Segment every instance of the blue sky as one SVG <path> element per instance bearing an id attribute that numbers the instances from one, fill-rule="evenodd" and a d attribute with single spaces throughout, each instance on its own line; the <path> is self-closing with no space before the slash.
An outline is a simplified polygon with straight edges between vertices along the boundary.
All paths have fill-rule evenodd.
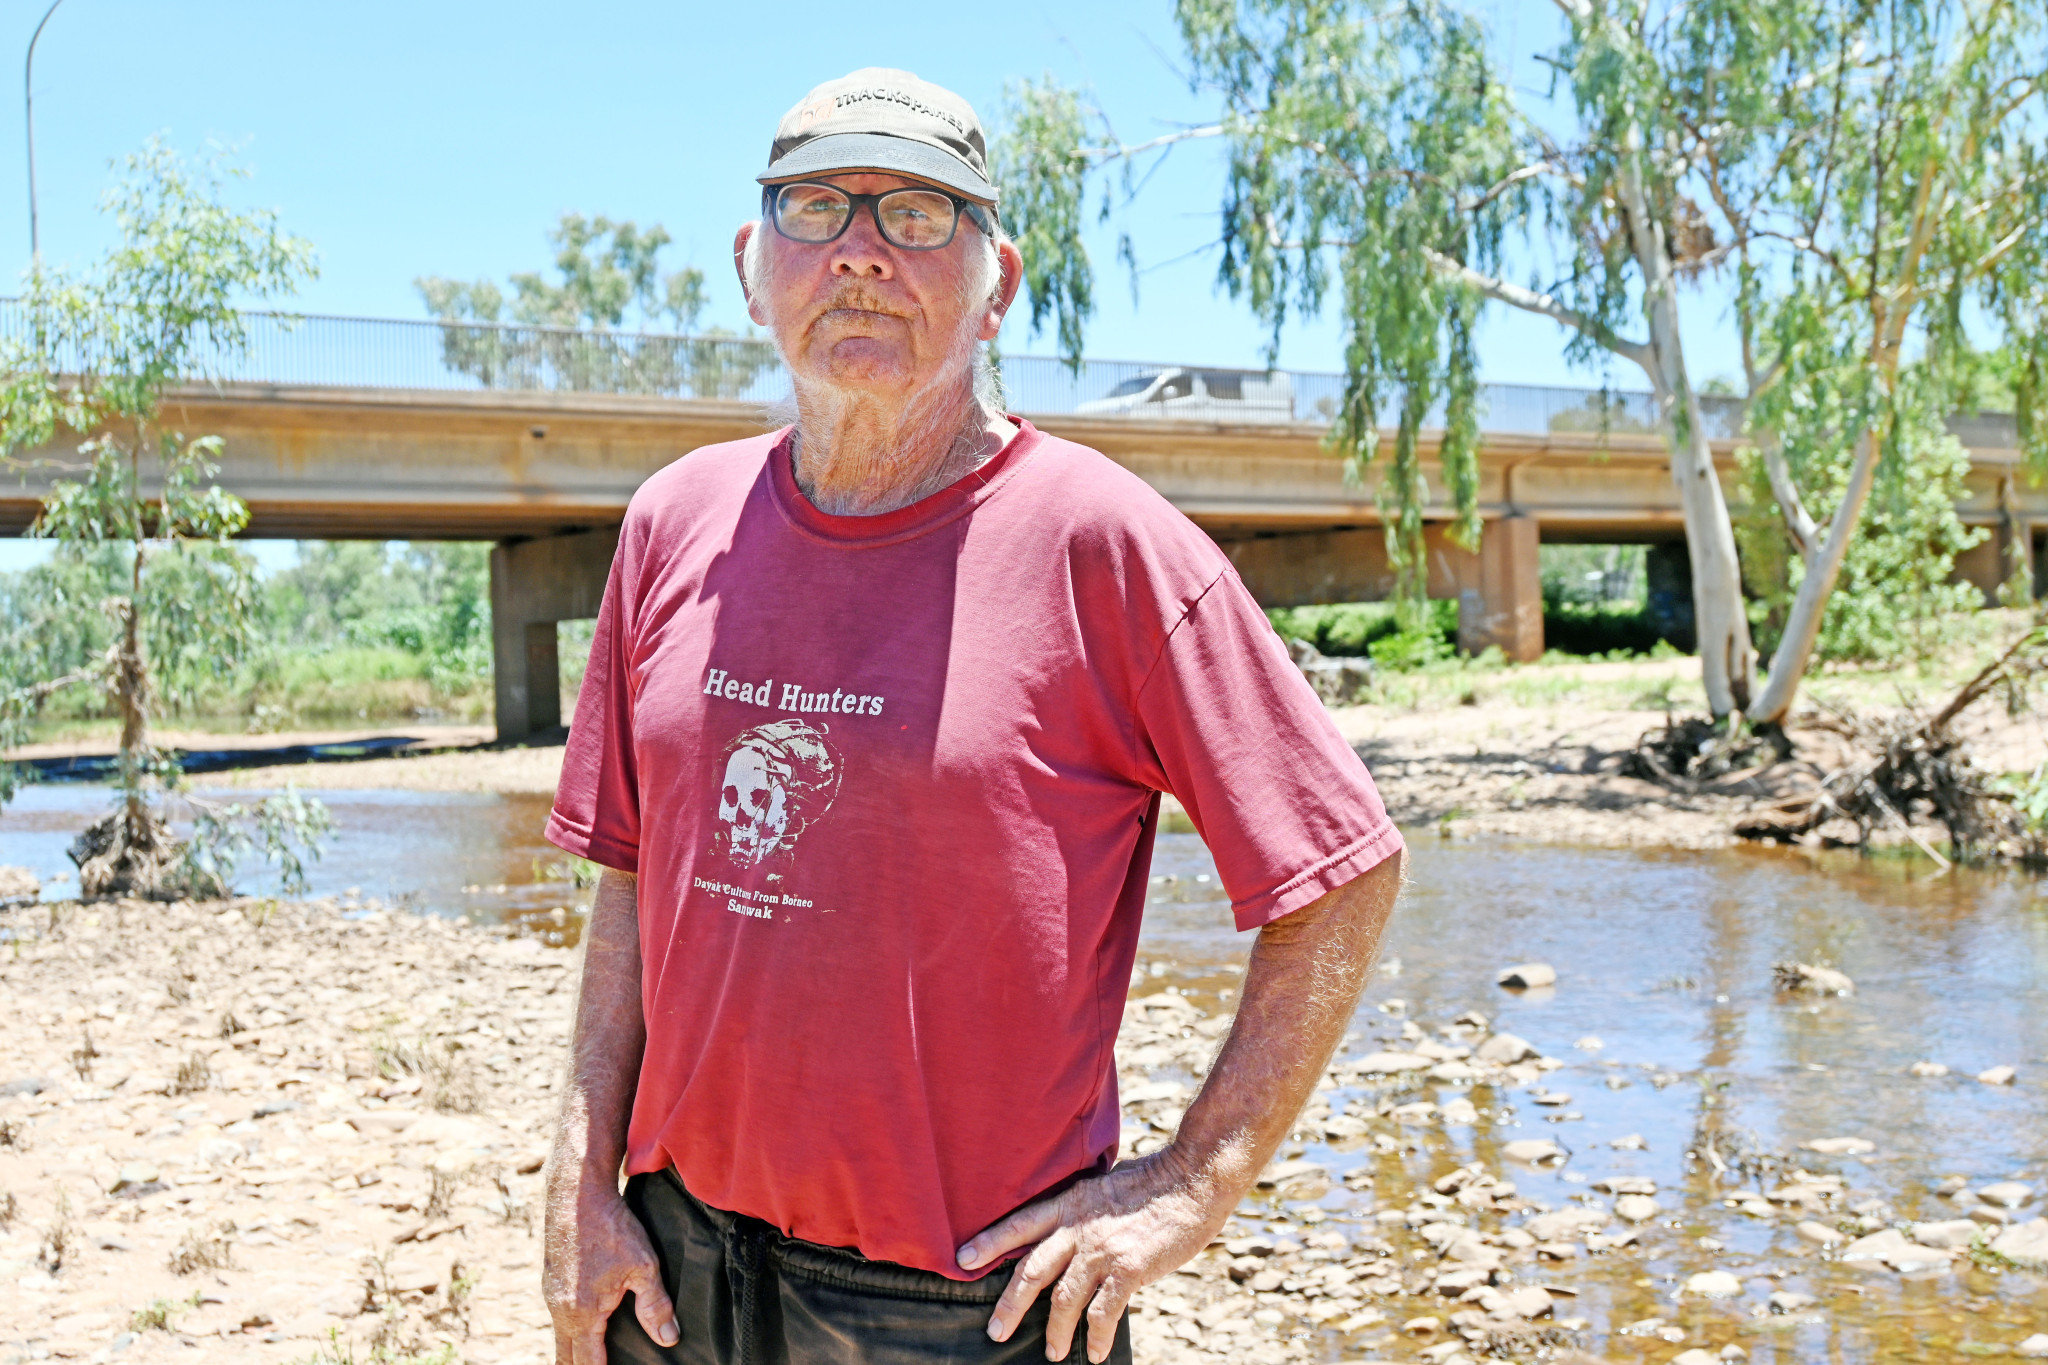
<path id="1" fill-rule="evenodd" d="M 184 151 L 226 144 L 254 177 L 236 192 L 245 203 L 273 207 L 320 251 L 321 275 L 295 305 L 309 312 L 423 317 L 411 280 L 422 273 L 495 278 L 546 264 L 545 232 L 566 209 L 665 224 L 677 241 L 671 262 L 700 265 L 713 286 L 706 322 L 738 327 L 744 320 L 728 261 L 732 229 L 757 209 L 754 180 L 777 118 L 812 85 L 863 65 L 899 65 L 959 91 L 993 120 L 1005 81 L 1046 72 L 1091 88 L 1127 141 L 1205 120 L 1213 111 L 1180 77 L 1169 1 L 1028 0 L 996 8 L 955 4 L 712 6 L 588 0 L 575 6 L 435 0 L 331 6 L 218 0 L 177 6 L 133 0 L 63 0 L 37 46 L 35 76 L 38 198 L 45 259 L 84 264 L 109 240 L 96 206 L 114 160 L 160 131 Z M 1107 235 L 1097 248 L 1100 309 L 1086 348 L 1101 357 L 1255 364 L 1264 338 L 1243 307 L 1214 289 L 1220 147 L 1208 142 L 1178 149 L 1128 215 L 1144 273 L 1136 302 Z M 1549 323 L 1493 311 L 1481 344 L 1488 379 L 1537 383 L 1597 383 L 1562 359 L 1563 336 Z M 29 255 L 19 76 L 0 87 L 0 263 L 24 267 Z M 1526 85 L 1543 80 L 1528 55 L 1551 41 L 1554 10 L 1548 3 L 1491 0 L 1497 43 Z M 1296 324 L 1283 338 L 1279 362 L 1295 368 L 1339 368 L 1337 331 L 1328 318 Z M 11 0 L 0 13 L 0 71 L 14 72 L 45 0 Z M 1693 324 L 1696 369 L 1702 377 L 1734 365 L 1712 308 L 1702 305 Z M 1049 353 L 1050 340 L 1027 336 L 1019 315 L 1003 337 L 1009 351 Z"/>

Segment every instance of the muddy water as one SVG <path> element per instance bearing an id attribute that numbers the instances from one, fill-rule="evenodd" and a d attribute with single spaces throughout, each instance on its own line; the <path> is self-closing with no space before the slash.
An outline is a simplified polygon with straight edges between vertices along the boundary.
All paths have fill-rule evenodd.
<path id="1" fill-rule="evenodd" d="M 1300 1139 L 1289 1150 L 1340 1173 L 1367 1166 L 1372 1186 L 1354 1193 L 1340 1181 L 1320 1200 L 1250 1202 L 1237 1222 L 1256 1231 L 1263 1212 L 1299 1234 L 1304 1216 L 1363 1234 L 1377 1211 L 1406 1207 L 1426 1181 L 1476 1159 L 1513 1181 L 1523 1196 L 1565 1208 L 1608 1175 L 1650 1176 L 1665 1207 L 1634 1248 L 1516 1269 L 1519 1280 L 1577 1292 L 1558 1312 L 1589 1321 L 1569 1342 L 1620 1360 L 1669 1361 L 1681 1348 L 1642 1325 L 1659 1318 L 1691 1347 L 1741 1345 L 1755 1362 L 1944 1360 L 1999 1353 L 2048 1324 L 2048 1280 L 1959 1260 L 1955 1269 L 1912 1276 L 1826 1259 L 1792 1234 L 1793 1216 L 1751 1217 L 1734 1208 L 1742 1196 L 1778 1185 L 1787 1164 L 1843 1176 L 1870 1225 L 1967 1215 L 1933 1190 L 1947 1176 L 2048 1186 L 2048 1010 L 2048 889 L 2013 875 L 1930 874 L 1925 863 L 1783 853 L 1657 854 L 1415 839 L 1413 883 L 1389 940 L 1387 969 L 1366 996 L 1347 1054 L 1400 1046 L 1404 1024 L 1434 1030 L 1473 1009 L 1565 1064 L 1542 1081 L 1570 1101 L 1543 1108 L 1525 1091 L 1475 1092 L 1476 1126 L 1374 1126 L 1395 1141 Z M 548 871 L 558 859 L 539 837 L 543 798 L 373 792 L 325 792 L 339 831 L 312 876 L 315 896 L 405 904 L 430 913 L 501 918 L 556 939 L 573 936 L 579 893 Z M 1200 841 L 1184 835 L 1161 838 L 1136 990 L 1179 990 L 1207 1010 L 1229 1009 L 1250 940 L 1231 933 L 1227 902 Z M 0 818 L 0 860 L 59 873 L 70 834 L 107 799 L 98 788 L 33 787 Z M 1828 960 L 1857 981 L 1852 998 L 1797 999 L 1773 988 L 1773 962 Z M 1412 1358 L 1422 1346 L 1383 1327 L 1345 1336 L 1320 1328 L 1315 1352 L 1327 1359 Z M 1503 1143 L 1549 1136 L 1572 1153 L 1558 1168 L 1513 1167 L 1498 1157 Z M 1534 959 L 1558 969 L 1556 989 L 1516 995 L 1493 984 L 1500 966 Z M 1703 1302 L 1678 1292 L 1690 1273 L 1729 1270 L 1744 1282 L 1739 1297 Z M 1865 1157 L 1819 1157 L 1798 1144 L 1827 1137 L 1866 1137 L 1877 1149 Z M 1387 1300 L 1391 1324 L 1458 1306 L 1420 1298 Z M 1773 1289 L 1815 1295 L 1815 1308 L 1781 1315 L 1764 1306 Z M 1421 1081 L 1392 1098 L 1450 1100 L 1459 1090 Z M 2000 1064 L 2018 1068 L 2016 1085 L 1982 1085 L 1973 1074 Z M 1730 1169 L 1720 1174 L 1692 1155 L 1707 1132 Z M 1387 1094 L 1364 1089 L 1324 1095 L 1332 1110 Z M 1947 1064 L 1947 1077 L 1915 1078 L 1907 1069 L 1921 1060 Z M 1608 1145 L 1635 1134 L 1643 1151 Z"/>
<path id="2" fill-rule="evenodd" d="M 1371 1192 L 1336 1191 L 1315 1202 L 1336 1225 L 1408 1204 L 1422 1182 L 1475 1159 L 1508 1176 L 1522 1195 L 1562 1208 L 1610 1174 L 1653 1177 L 1667 1211 L 1644 1232 L 1643 1247 L 1517 1272 L 1521 1281 L 1577 1289 L 1578 1300 L 1558 1312 L 1591 1320 L 1578 1343 L 1618 1359 L 1667 1361 L 1681 1349 L 1634 1325 L 1656 1318 L 1684 1331 L 1686 1347 L 1741 1345 L 1755 1362 L 1940 1360 L 2003 1353 L 2048 1322 L 2048 1279 L 1957 1262 L 1958 1270 L 1911 1277 L 1823 1258 L 1792 1233 L 1793 1217 L 1752 1218 L 1729 1206 L 1781 1182 L 1782 1163 L 1842 1175 L 1875 1223 L 1968 1216 L 1933 1190 L 1945 1176 L 2048 1185 L 2048 1011 L 2048 904 L 2031 880 L 1981 875 L 1927 876 L 1927 865 L 1761 853 L 1651 854 L 1415 839 L 1413 879 L 1387 949 L 1399 965 L 1372 986 L 1347 1052 L 1399 1046 L 1403 1019 L 1432 1029 L 1474 1008 L 1566 1064 L 1543 1079 L 1571 1101 L 1546 1110 L 1520 1092 L 1474 1095 L 1483 1117 L 1474 1127 L 1409 1126 L 1400 1153 L 1378 1152 L 1369 1141 L 1295 1144 L 1336 1173 L 1366 1164 L 1375 1176 Z M 1217 932 L 1228 909 L 1200 847 L 1190 839 L 1163 853 L 1145 944 L 1147 981 L 1176 984 L 1207 1008 L 1233 986 L 1242 948 Z M 1858 984 L 1854 997 L 1799 1001 L 1773 988 L 1773 962 L 1823 959 L 1841 966 Z M 1554 1171 L 1511 1166 L 1497 1157 L 1503 1143 L 1548 1136 L 1573 1153 Z M 1534 959 L 1554 965 L 1556 989 L 1517 995 L 1493 984 L 1498 967 Z M 1745 1282 L 1741 1296 L 1712 1302 L 1681 1297 L 1686 1277 L 1699 1270 L 1729 1270 Z M 1820 1157 L 1797 1144 L 1839 1136 L 1867 1137 L 1877 1150 L 1864 1158 Z M 1364 1345 L 1393 1357 L 1413 1350 L 1405 1341 L 1324 1333 L 1332 1360 Z M 1816 1295 L 1814 1310 L 1774 1315 L 1765 1303 L 1773 1289 Z M 1690 1155 L 1705 1131 L 1736 1165 L 1722 1175 Z M 1998 1064 L 2019 1068 L 2015 1086 L 1982 1085 L 1973 1075 Z M 1392 1319 L 1445 1311 L 1438 1300 L 1389 1304 Z M 1395 1098 L 1450 1100 L 1455 1087 L 1421 1084 Z M 1952 1074 L 1928 1080 L 1907 1072 L 1915 1061 L 1944 1062 Z M 1636 1134 L 1648 1150 L 1616 1150 L 1607 1144 Z"/>

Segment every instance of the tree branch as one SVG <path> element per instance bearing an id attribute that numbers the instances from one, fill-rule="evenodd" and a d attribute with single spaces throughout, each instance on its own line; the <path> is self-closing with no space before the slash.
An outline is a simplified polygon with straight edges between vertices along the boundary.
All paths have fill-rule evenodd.
<path id="1" fill-rule="evenodd" d="M 1590 338 L 1603 347 L 1649 371 L 1654 363 L 1649 345 L 1617 336 L 1597 321 L 1567 306 L 1551 294 L 1537 292 L 1479 272 L 1433 249 L 1424 248 L 1425 258 L 1437 273 L 1466 285 L 1488 297 L 1513 307 L 1547 317 Z"/>

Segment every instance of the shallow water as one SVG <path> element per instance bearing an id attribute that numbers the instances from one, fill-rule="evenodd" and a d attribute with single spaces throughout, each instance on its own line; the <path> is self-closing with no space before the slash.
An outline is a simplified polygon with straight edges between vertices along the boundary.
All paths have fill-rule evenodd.
<path id="1" fill-rule="evenodd" d="M 1431 1030 L 1474 1008 L 1566 1064 L 1542 1082 L 1572 1100 L 1546 1111 L 1520 1090 L 1473 1094 L 1482 1116 L 1474 1127 L 1410 1126 L 1401 1151 L 1382 1153 L 1365 1140 L 1295 1145 L 1337 1173 L 1369 1163 L 1374 1190 L 1354 1195 L 1341 1185 L 1315 1203 L 1335 1227 L 1408 1203 L 1417 1184 L 1475 1159 L 1508 1176 L 1523 1194 L 1560 1208 L 1608 1174 L 1651 1176 L 1666 1209 L 1636 1249 L 1517 1271 L 1523 1281 L 1578 1290 L 1572 1313 L 1593 1323 L 1574 1343 L 1623 1360 L 1667 1361 L 1680 1347 L 1619 1329 L 1655 1317 L 1687 1329 L 1686 1347 L 1741 1343 L 1755 1362 L 1949 1359 L 2000 1351 L 2048 1324 L 2042 1277 L 1975 1266 L 1915 1278 L 1825 1260 L 1791 1233 L 1792 1217 L 1755 1220 L 1730 1207 L 1738 1196 L 1779 1183 L 1772 1159 L 1845 1176 L 1853 1203 L 1880 1198 L 1884 1220 L 1964 1216 L 1931 1188 L 1945 1176 L 2048 1183 L 2048 1013 L 2038 1007 L 2048 976 L 2048 895 L 2029 877 L 1929 872 L 1925 863 L 1788 852 L 1647 853 L 1416 838 L 1411 885 L 1389 937 L 1387 968 L 1362 1004 L 1349 1054 L 1396 1044 L 1406 1019 Z M 539 832 L 548 804 L 540 797 L 348 791 L 326 793 L 338 831 L 312 874 L 314 895 L 510 921 L 557 939 L 574 935 L 577 896 Z M 1227 902 L 1200 841 L 1175 834 L 1161 837 L 1141 954 L 1142 991 L 1176 988 L 1205 1009 L 1229 1008 L 1251 939 L 1232 932 Z M 0 862 L 26 864 L 45 877 L 69 869 L 64 845 L 108 800 L 104 788 L 32 786 L 0 818 Z M 1857 981 L 1854 997 L 1808 1001 L 1774 989 L 1773 962 L 1829 960 Z M 1509 1167 L 1497 1155 L 1507 1140 L 1550 1136 L 1573 1153 L 1560 1169 Z M 1417 1347 L 1382 1330 L 1347 1339 L 1324 1330 L 1323 1355 L 1409 1357 Z M 1678 1297 L 1686 1275 L 1704 1269 L 1731 1270 L 1746 1281 L 1741 1297 L 1707 1302 Z M 1761 1156 L 1763 1169 L 1719 1175 L 1688 1154 L 1704 1124 L 1718 1133 L 1717 1151 Z M 1493 984 L 1499 967 L 1533 959 L 1558 969 L 1556 989 L 1516 995 Z M 1878 1150 L 1863 1158 L 1820 1157 L 1796 1144 L 1837 1135 L 1870 1138 Z M 1820 1295 L 1814 1312 L 1774 1317 L 1761 1307 L 1772 1288 Z M 1994 1064 L 2019 1068 L 2017 1084 L 1991 1087 L 1971 1078 Z M 1404 1299 L 1387 1305 L 1393 1320 L 1457 1306 Z M 1449 1100 L 1458 1090 L 1423 1082 L 1399 1098 Z M 1922 1059 L 1947 1063 L 1949 1077 L 1916 1079 L 1906 1069 Z M 1614 1151 L 1609 1141 L 1639 1133 L 1648 1150 Z"/>

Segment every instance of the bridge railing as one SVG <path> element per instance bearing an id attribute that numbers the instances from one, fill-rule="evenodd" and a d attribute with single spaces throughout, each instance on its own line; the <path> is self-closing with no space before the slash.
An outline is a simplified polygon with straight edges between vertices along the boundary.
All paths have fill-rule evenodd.
<path id="1" fill-rule="evenodd" d="M 292 386 L 620 394 L 773 402 L 788 393 L 788 377 L 772 345 L 762 338 L 715 335 L 689 336 L 468 321 L 387 319 L 249 312 L 246 346 L 233 352 L 203 348 L 193 358 L 193 379 Z M 1177 420 L 1330 424 L 1343 400 L 1344 376 L 1329 372 L 1275 370 L 1270 372 L 1153 362 L 1086 359 L 1076 370 L 1053 357 L 1004 355 L 999 362 L 1008 408 L 1025 414 L 1088 414 L 1119 421 Z M 1486 432 L 1651 434 L 1659 430 L 1653 399 L 1648 392 L 1488 383 L 1479 392 L 1480 424 Z M 1971 446 L 2009 447 L 2015 443 L 2010 416 L 1985 414 L 1951 420 L 1951 427 Z M 1730 397 L 1702 396 L 1708 435 L 1721 440 L 1739 435 L 1740 405 Z M 29 318 L 18 299 L 0 299 L 0 337 L 19 340 L 29 332 Z M 1399 393 L 1389 390 L 1381 421 L 1391 425 L 1398 411 Z M 1439 404 L 1423 425 L 1440 428 L 1444 414 Z"/>

